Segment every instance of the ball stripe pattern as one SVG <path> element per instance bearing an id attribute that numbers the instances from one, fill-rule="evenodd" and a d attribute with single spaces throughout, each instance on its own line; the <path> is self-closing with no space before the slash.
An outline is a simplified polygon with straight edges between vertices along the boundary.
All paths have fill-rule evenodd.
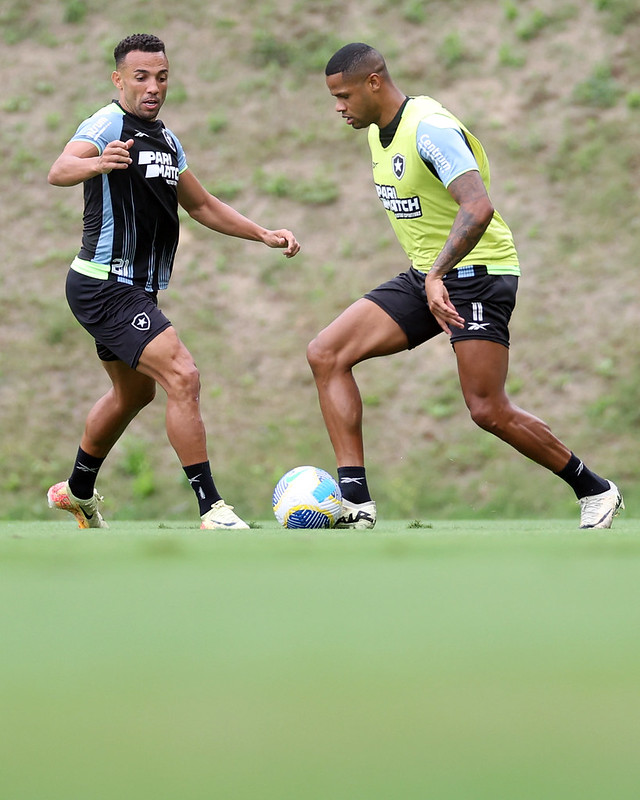
<path id="1" fill-rule="evenodd" d="M 342 499 L 339 486 L 330 474 L 319 468 L 311 466 L 303 466 L 292 469 L 283 476 L 275 487 L 272 503 L 275 516 L 284 527 L 292 529 L 332 528 L 340 515 Z"/>

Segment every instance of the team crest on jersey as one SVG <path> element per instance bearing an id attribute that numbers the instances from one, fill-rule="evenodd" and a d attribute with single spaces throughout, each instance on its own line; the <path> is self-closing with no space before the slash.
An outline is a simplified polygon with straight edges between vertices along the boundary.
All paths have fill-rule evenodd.
<path id="1" fill-rule="evenodd" d="M 405 160 L 404 156 L 400 154 L 395 154 L 392 160 L 392 166 L 395 177 L 399 180 L 403 177 L 405 170 Z"/>
<path id="2" fill-rule="evenodd" d="M 167 143 L 171 149 L 175 152 L 176 152 L 176 146 L 172 136 L 171 135 L 164 127 L 162 131 L 164 137 Z"/>
<path id="3" fill-rule="evenodd" d="M 147 314 L 143 312 L 136 315 L 132 320 L 131 325 L 135 328 L 141 331 L 146 331 L 150 329 L 151 325 L 150 319 Z"/>

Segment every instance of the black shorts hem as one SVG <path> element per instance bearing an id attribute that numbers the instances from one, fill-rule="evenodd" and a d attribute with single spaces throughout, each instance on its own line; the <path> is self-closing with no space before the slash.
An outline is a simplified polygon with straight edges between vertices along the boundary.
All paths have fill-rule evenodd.
<path id="1" fill-rule="evenodd" d="M 145 340 L 141 341 L 139 347 L 132 357 L 124 361 L 133 369 L 136 369 L 142 354 L 147 345 L 157 337 L 161 333 L 168 328 L 172 327 L 172 323 L 167 319 L 165 324 L 161 328 L 153 330 L 150 336 Z M 100 342 L 95 341 L 97 355 L 101 361 L 106 362 L 122 361 L 124 360 L 114 353 Z"/>
<path id="2" fill-rule="evenodd" d="M 374 303 L 386 313 L 402 330 L 407 338 L 408 344 L 407 350 L 414 349 L 439 334 L 444 332 L 435 319 L 428 333 L 424 332 L 425 314 L 425 309 L 415 309 L 407 314 L 400 314 L 392 303 L 387 304 L 376 290 L 373 291 L 365 294 L 364 298 Z M 426 311 L 430 314 L 427 306 Z"/>
<path id="3" fill-rule="evenodd" d="M 506 340 L 502 337 L 492 336 L 485 334 L 480 334 L 470 335 L 463 332 L 461 336 L 455 336 L 452 328 L 452 335 L 450 339 L 451 346 L 454 347 L 457 343 L 465 341 L 486 341 L 499 344 L 509 349 L 510 345 L 510 341 Z"/>

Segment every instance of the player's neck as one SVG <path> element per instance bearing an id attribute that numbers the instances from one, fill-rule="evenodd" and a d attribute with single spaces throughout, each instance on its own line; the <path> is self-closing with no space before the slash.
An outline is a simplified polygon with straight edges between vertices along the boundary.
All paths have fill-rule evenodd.
<path id="1" fill-rule="evenodd" d="M 384 99 L 380 116 L 378 123 L 378 127 L 382 129 L 391 123 L 407 99 L 407 95 L 401 92 L 394 84 L 387 89 L 387 93 Z"/>

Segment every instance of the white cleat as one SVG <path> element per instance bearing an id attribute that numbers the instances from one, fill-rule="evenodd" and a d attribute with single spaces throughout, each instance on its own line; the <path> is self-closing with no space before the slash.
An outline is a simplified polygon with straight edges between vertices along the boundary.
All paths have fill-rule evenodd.
<path id="1" fill-rule="evenodd" d="M 250 529 L 248 525 L 234 513 L 233 506 L 227 505 L 222 499 L 212 505 L 211 509 L 202 516 L 200 529 Z"/>
<path id="2" fill-rule="evenodd" d="M 577 501 L 581 507 L 580 529 L 607 529 L 611 527 L 614 516 L 618 514 L 619 510 L 625 508 L 622 496 L 616 485 L 609 481 L 610 489 L 598 494 L 581 498 Z"/>
<path id="3" fill-rule="evenodd" d="M 69 487 L 68 480 L 51 486 L 47 493 L 49 507 L 67 511 L 73 514 L 77 521 L 79 529 L 100 528 L 105 528 L 109 527 L 102 517 L 98 509 L 98 505 L 103 499 L 95 489 L 91 499 L 79 499 L 74 496 Z"/>
<path id="4" fill-rule="evenodd" d="M 371 500 L 364 503 L 358 504 L 353 503 L 343 498 L 341 515 L 338 519 L 334 527 L 340 529 L 371 529 L 375 526 L 377 518 L 376 502 Z"/>

